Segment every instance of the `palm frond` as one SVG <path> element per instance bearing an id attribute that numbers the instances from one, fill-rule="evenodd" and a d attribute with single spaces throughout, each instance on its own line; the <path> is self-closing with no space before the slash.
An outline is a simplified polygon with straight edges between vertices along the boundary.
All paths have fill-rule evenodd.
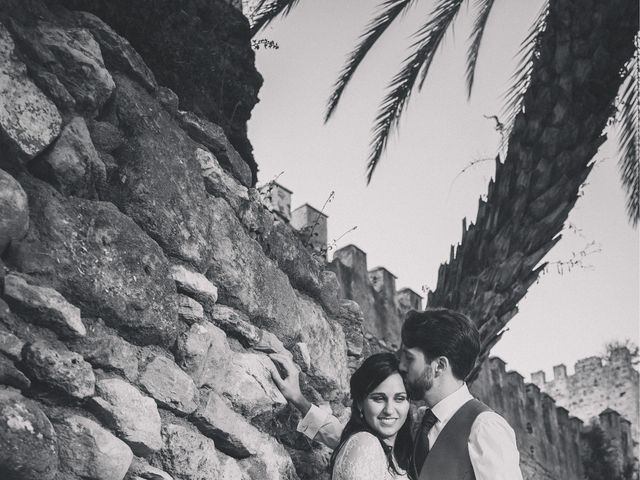
<path id="1" fill-rule="evenodd" d="M 250 30 L 252 36 L 273 20 L 279 15 L 285 16 L 289 14 L 292 9 L 298 4 L 300 0 L 260 0 L 253 11 L 250 18 L 251 27 Z"/>
<path id="2" fill-rule="evenodd" d="M 476 65 L 480 47 L 487 22 L 492 8 L 494 4 L 494 0 L 475 0 L 476 16 L 471 34 L 469 38 L 470 44 L 467 56 L 466 81 L 467 87 L 468 98 L 470 98 L 474 82 Z"/>
<path id="3" fill-rule="evenodd" d="M 432 13 L 432 18 L 429 23 L 420 29 L 415 35 L 420 38 L 424 35 L 430 36 L 431 52 L 426 59 L 421 68 L 420 75 L 420 80 L 418 89 L 421 90 L 427 77 L 432 62 L 436 52 L 449 29 L 453 30 L 453 22 L 462 5 L 467 0 L 441 0 Z"/>
<path id="4" fill-rule="evenodd" d="M 619 158 L 618 165 L 623 186 L 626 193 L 626 209 L 629 220 L 635 228 L 640 220 L 640 162 L 639 158 L 640 150 L 640 99 L 639 95 L 640 77 L 640 62 L 638 58 L 640 54 L 640 34 L 636 39 L 636 53 L 630 60 L 626 67 L 626 75 L 620 89 L 618 116 L 616 120 L 619 124 L 618 141 Z"/>
<path id="5" fill-rule="evenodd" d="M 516 55 L 518 59 L 517 67 L 510 80 L 510 86 L 504 96 L 504 104 L 501 115 L 505 127 L 503 131 L 501 148 L 505 147 L 513 127 L 517 114 L 522 110 L 524 95 L 529 86 L 535 62 L 539 54 L 539 43 L 542 35 L 546 28 L 548 13 L 549 15 L 549 0 L 546 0 L 529 30 L 527 35 L 521 43 L 521 47 Z"/>
<path id="6" fill-rule="evenodd" d="M 433 12 L 431 12 L 429 21 L 414 34 L 416 39 L 412 46 L 413 52 L 405 61 L 401 69 L 393 78 L 388 87 L 389 91 L 385 96 L 380 104 L 374 125 L 372 143 L 367 165 L 367 184 L 371 181 L 373 173 L 386 147 L 391 131 L 397 127 L 398 121 L 414 88 L 418 76 L 423 75 L 420 84 L 421 88 L 434 56 L 447 30 L 455 18 L 464 0 L 440 0 Z"/>
<path id="7" fill-rule="evenodd" d="M 360 42 L 350 53 L 333 87 L 332 92 L 328 101 L 324 121 L 327 122 L 332 115 L 336 108 L 346 87 L 353 75 L 372 47 L 396 18 L 413 4 L 417 0 L 387 0 L 379 5 L 380 12 L 376 16 L 367 26 L 365 31 L 360 37 Z"/>

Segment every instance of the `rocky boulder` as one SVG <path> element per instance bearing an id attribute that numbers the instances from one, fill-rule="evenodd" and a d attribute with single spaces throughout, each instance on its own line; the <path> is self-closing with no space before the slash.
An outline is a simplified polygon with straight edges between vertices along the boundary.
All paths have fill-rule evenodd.
<path id="1" fill-rule="evenodd" d="M 191 297 L 208 306 L 215 304 L 218 298 L 218 291 L 215 285 L 202 274 L 194 271 L 182 265 L 172 265 L 170 273 L 172 278 L 176 283 L 177 291 L 183 293 Z"/>
<path id="2" fill-rule="evenodd" d="M 139 383 L 145 391 L 151 395 L 159 404 L 182 415 L 187 415 L 193 412 L 197 407 L 196 401 L 198 396 L 198 392 L 192 379 L 171 360 L 162 356 L 156 356 L 146 365 L 139 378 Z"/>
<path id="3" fill-rule="evenodd" d="M 36 479 L 53 480 L 58 470 L 58 444 L 56 434 L 50 421 L 35 402 L 24 397 L 16 390 L 8 387 L 0 386 L 0 473 L 3 478 L 9 478 L 19 480 L 31 480 Z"/>
<path id="4" fill-rule="evenodd" d="M 84 315 L 102 318 L 109 325 L 118 329 L 139 343 L 173 344 L 179 327 L 175 302 L 175 284 L 169 277 L 169 264 L 161 249 L 131 220 L 111 204 L 74 198 L 64 198 L 49 185 L 24 175 L 20 180 L 28 195 L 31 208 L 30 229 L 25 239 L 10 249 L 8 262 L 19 270 L 28 273 L 54 288 L 82 309 Z"/>
<path id="5" fill-rule="evenodd" d="M 93 480 L 122 480 L 129 469 L 133 456 L 130 448 L 122 441 L 93 421 L 78 415 L 71 415 L 54 421 L 57 435 L 59 448 L 60 468 L 62 472 L 74 474 L 82 478 L 89 478 Z"/>
<path id="6" fill-rule="evenodd" d="M 162 432 L 163 445 L 161 450 L 152 458 L 153 463 L 160 466 L 170 474 L 174 475 L 176 479 L 187 480 L 208 480 L 214 478 L 219 478 L 218 473 L 220 465 L 215 443 L 210 439 L 191 429 L 179 424 L 168 424 L 163 427 Z"/>
<path id="7" fill-rule="evenodd" d="M 46 97 L 27 75 L 27 68 L 18 58 L 14 39 L 5 26 L 0 22 L 0 64 L 4 65 L 0 73 L 0 82 L 3 86 L 3 93 L 0 97 L 0 129 L 3 135 L 14 149 L 22 155 L 31 159 L 43 150 L 59 135 L 61 124 L 61 117 L 54 103 Z M 0 162 L 0 166 L 5 164 L 8 159 L 3 158 Z"/>
<path id="8" fill-rule="evenodd" d="M 20 185 L 13 177 L 3 170 L 0 170 L 0 255 L 10 243 L 20 240 L 26 235 L 29 224 L 29 217 L 28 202 L 26 194 Z"/>
<path id="9" fill-rule="evenodd" d="M 136 50 L 132 47 L 128 41 L 119 35 L 99 18 L 87 12 L 72 12 L 64 17 L 74 25 L 81 28 L 85 28 L 90 31 L 99 44 L 106 65 L 110 70 L 114 70 L 126 73 L 141 84 L 148 90 L 152 92 L 156 90 L 158 86 L 153 74 Z"/>
<path id="10" fill-rule="evenodd" d="M 137 348 L 113 333 L 114 332 L 104 326 L 100 320 L 89 323 L 86 337 L 70 342 L 70 348 L 79 353 L 96 368 L 100 368 L 106 371 L 116 372 L 131 381 L 135 380 L 138 375 L 138 367 Z"/>
<path id="11" fill-rule="evenodd" d="M 86 329 L 81 319 L 80 309 L 71 304 L 61 295 L 53 289 L 29 284 L 26 277 L 10 274 L 4 278 L 4 294 L 10 306 L 17 312 L 36 323 L 49 327 L 67 337 L 80 337 L 86 335 Z"/>
<path id="12" fill-rule="evenodd" d="M 191 376 L 199 387 L 205 386 L 228 398 L 235 408 L 250 418 L 268 412 L 273 413 L 285 407 L 286 401 L 270 378 L 271 360 L 264 354 L 236 352 L 232 351 L 223 332 L 209 323 L 195 325 L 178 339 L 176 355 L 179 363 Z"/>
<path id="13" fill-rule="evenodd" d="M 106 179 L 106 169 L 93 144 L 85 120 L 81 117 L 74 117 L 64 128 L 60 136 L 49 151 L 32 161 L 30 167 L 38 177 L 50 183 L 66 196 L 72 195 L 85 198 L 98 199 L 98 193 L 104 186 Z"/>
<path id="14" fill-rule="evenodd" d="M 75 108 L 94 117 L 114 91 L 115 85 L 111 75 L 105 67 L 100 47 L 89 31 L 82 28 L 67 27 L 46 20 L 42 20 L 37 23 L 26 26 L 21 26 L 16 23 L 12 24 L 13 30 L 29 53 L 30 59 L 57 78 L 75 100 Z"/>
<path id="15" fill-rule="evenodd" d="M 193 421 L 203 433 L 214 440 L 218 449 L 230 456 L 237 458 L 244 458 L 257 453 L 262 446 L 263 436 L 256 428 L 252 426 L 240 415 L 231 409 L 222 398 L 214 392 L 210 392 L 204 396 L 201 404 L 193 416 Z"/>
<path id="16" fill-rule="evenodd" d="M 92 404 L 97 414 L 107 425 L 115 430 L 118 436 L 128 444 L 136 455 L 146 456 L 162 448 L 162 442 L 160 430 L 161 422 L 156 404 L 153 399 L 142 395 L 136 388 L 121 380 L 113 378 L 99 381 L 96 385 L 96 396 L 92 400 Z"/>
<path id="17" fill-rule="evenodd" d="M 34 379 L 58 390 L 62 391 L 75 398 L 82 399 L 92 396 L 95 390 L 95 376 L 90 364 L 84 361 L 81 355 L 73 352 L 57 349 L 42 341 L 24 346 L 22 353 L 22 362 L 27 373 Z"/>
<path id="18" fill-rule="evenodd" d="M 142 88 L 126 77 L 118 74 L 115 78 L 117 86 L 114 105 L 120 128 L 127 133 L 125 143 L 112 153 L 119 165 L 119 177 L 111 181 L 106 197 L 137 223 L 152 238 L 162 247 L 166 254 L 193 265 L 197 271 L 205 271 L 210 260 L 210 236 L 215 223 L 210 212 L 208 196 L 205 190 L 195 154 L 195 145 L 158 103 Z"/>
<path id="19" fill-rule="evenodd" d="M 28 389 L 31 385 L 30 381 L 15 365 L 10 359 L 1 354 L 0 355 L 0 384 L 10 386 L 22 390 Z"/>
<path id="20" fill-rule="evenodd" d="M 251 170 L 228 140 L 223 129 L 219 126 L 201 118 L 191 112 L 179 112 L 178 117 L 181 127 L 197 142 L 205 146 L 213 153 L 224 169 L 230 172 L 240 183 L 246 187 L 252 186 L 252 179 Z"/>

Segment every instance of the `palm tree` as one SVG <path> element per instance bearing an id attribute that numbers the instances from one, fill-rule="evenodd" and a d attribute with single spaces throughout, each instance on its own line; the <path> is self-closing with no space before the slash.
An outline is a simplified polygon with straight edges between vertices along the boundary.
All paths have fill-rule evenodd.
<path id="1" fill-rule="evenodd" d="M 638 152 L 640 148 L 638 89 L 638 0 L 548 0 L 523 43 L 521 57 L 506 103 L 508 148 L 504 161 L 497 157 L 495 179 L 490 182 L 485 200 L 480 199 L 475 224 L 464 221 L 462 241 L 451 249 L 450 259 L 440 267 L 436 289 L 428 297 L 429 306 L 444 306 L 465 312 L 477 322 L 482 336 L 482 361 L 501 336 L 507 323 L 517 312 L 517 305 L 544 268 L 543 258 L 560 239 L 562 226 L 578 197 L 579 190 L 593 166 L 592 159 L 606 138 L 603 130 L 615 118 L 620 124 L 620 168 L 627 195 L 627 210 L 632 224 L 638 223 Z M 446 30 L 451 26 L 465 0 L 438 0 L 429 20 L 416 33 L 410 54 L 400 70 L 392 79 L 375 121 L 367 171 L 369 181 L 385 148 L 389 133 L 394 129 L 412 92 L 421 88 Z M 388 27 L 418 0 L 385 0 L 350 55 L 336 82 L 328 104 L 327 119 L 332 115 L 356 69 Z M 468 94 L 472 92 L 476 61 L 493 0 L 475 0 L 475 18 L 470 40 L 466 77 Z M 256 32 L 278 14 L 287 14 L 299 0 L 259 0 L 253 19 L 253 28 Z"/>
<path id="2" fill-rule="evenodd" d="M 390 133 L 398 127 L 399 120 L 414 90 L 421 90 L 428 74 L 434 57 L 447 31 L 452 27 L 459 11 L 466 4 L 467 0 L 438 0 L 427 22 L 414 33 L 415 40 L 411 47 L 411 52 L 398 73 L 394 76 L 382 101 L 374 125 L 371 149 L 367 163 L 367 183 L 371 180 L 373 173 L 385 150 Z M 616 118 L 620 131 L 620 169 L 622 182 L 627 194 L 627 210 L 630 221 L 636 225 L 640 216 L 639 206 L 638 159 L 636 144 L 640 142 L 638 130 L 638 84 L 640 77 L 636 56 L 632 56 L 621 80 L 620 97 L 617 102 L 621 112 Z M 358 44 L 351 52 L 335 83 L 327 105 L 325 121 L 329 120 L 339 104 L 347 86 L 355 73 L 372 48 L 390 26 L 418 0 L 384 0 L 379 6 L 379 11 L 367 26 Z M 504 113 L 507 119 L 505 126 L 507 140 L 516 115 L 521 108 L 523 95 L 530 80 L 532 61 L 538 54 L 539 37 L 543 33 L 549 11 L 549 0 L 545 0 L 540 13 L 522 44 L 520 59 L 507 99 Z M 470 98 L 473 89 L 476 66 L 485 29 L 495 0 L 475 0 L 473 4 L 475 16 L 467 53 L 466 79 L 467 93 Z M 252 34 L 256 33 L 278 16 L 286 16 L 301 0 L 257 0 L 251 16 Z"/>

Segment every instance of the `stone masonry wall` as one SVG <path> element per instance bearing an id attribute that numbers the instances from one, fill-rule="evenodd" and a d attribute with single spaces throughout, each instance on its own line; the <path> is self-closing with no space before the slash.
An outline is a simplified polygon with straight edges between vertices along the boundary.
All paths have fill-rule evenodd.
<path id="1" fill-rule="evenodd" d="M 570 415 L 566 409 L 557 406 L 552 397 L 542 392 L 535 384 L 525 384 L 522 375 L 514 371 L 506 371 L 506 363 L 499 358 L 493 357 L 484 364 L 479 376 L 470 387 L 474 395 L 505 417 L 515 431 L 518 447 L 521 457 L 521 464 L 524 480 L 583 480 L 583 472 L 580 453 L 581 449 L 580 436 L 582 428 L 582 421 Z"/>
<path id="2" fill-rule="evenodd" d="M 607 409 L 615 410 L 632 424 L 632 438 L 629 443 L 635 450 L 635 455 L 640 458 L 640 451 L 638 445 L 640 441 L 640 375 L 633 365 L 630 351 L 625 347 L 612 351 L 608 360 L 595 356 L 579 360 L 575 365 L 573 375 L 567 375 L 566 365 L 554 366 L 554 379 L 547 382 L 543 371 L 532 373 L 532 381 L 538 385 L 540 389 L 552 396 L 557 402 L 586 423 L 599 419 L 600 414 Z"/>
<path id="3" fill-rule="evenodd" d="M 303 388 L 313 401 L 329 401 L 338 415 L 344 410 L 349 360 L 356 361 L 363 351 L 362 311 L 355 302 L 340 298 L 337 277 L 302 244 L 297 232 L 267 209 L 246 174 L 249 169 L 219 126 L 180 108 L 180 98 L 161 84 L 133 47 L 99 18 L 91 14 L 68 10 L 52 2 L 0 0 L 0 343 L 0 478 L 21 480 L 220 479 L 326 479 L 327 451 L 303 439 L 294 429 L 299 417 L 271 383 L 269 352 L 291 355 L 302 370 Z M 246 22 L 238 11 L 234 22 Z"/>

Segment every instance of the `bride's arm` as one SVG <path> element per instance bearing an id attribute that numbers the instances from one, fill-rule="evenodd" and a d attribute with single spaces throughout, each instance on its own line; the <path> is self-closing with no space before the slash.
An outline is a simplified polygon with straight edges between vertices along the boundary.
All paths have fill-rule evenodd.
<path id="1" fill-rule="evenodd" d="M 302 433 L 309 438 L 320 442 L 332 449 L 338 445 L 344 427 L 340 421 L 328 411 L 315 406 L 305 398 L 301 391 L 299 383 L 299 370 L 289 357 L 279 354 L 273 354 L 269 357 L 282 368 L 284 375 L 283 377 L 275 368 L 271 370 L 272 379 L 287 401 L 296 407 L 304 416 L 297 426 L 297 431 Z"/>

